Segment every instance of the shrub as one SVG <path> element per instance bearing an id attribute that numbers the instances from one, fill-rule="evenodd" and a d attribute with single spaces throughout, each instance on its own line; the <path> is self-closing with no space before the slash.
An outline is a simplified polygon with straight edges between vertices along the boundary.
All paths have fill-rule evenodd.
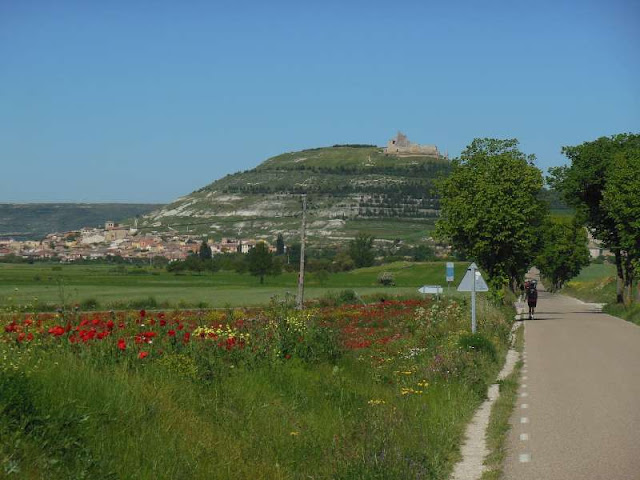
<path id="1" fill-rule="evenodd" d="M 98 308 L 99 306 L 99 302 L 94 298 L 90 298 L 83 300 L 80 304 L 80 308 L 83 310 L 94 310 Z"/>
<path id="2" fill-rule="evenodd" d="M 355 291 L 350 289 L 346 289 L 341 291 L 340 291 L 337 298 L 338 303 L 343 304 L 355 303 L 359 300 Z"/>
<path id="3" fill-rule="evenodd" d="M 377 282 L 385 286 L 391 286 L 395 285 L 393 274 L 390 272 L 383 272 L 378 275 Z"/>

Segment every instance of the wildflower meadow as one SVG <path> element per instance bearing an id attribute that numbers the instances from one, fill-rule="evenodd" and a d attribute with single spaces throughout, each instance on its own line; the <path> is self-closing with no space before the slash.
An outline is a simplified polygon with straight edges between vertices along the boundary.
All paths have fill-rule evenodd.
<path id="1" fill-rule="evenodd" d="M 505 313 L 486 304 L 480 309 L 480 334 L 469 333 L 468 307 L 458 300 L 393 300 L 364 305 L 312 306 L 302 311 L 275 300 L 266 308 L 220 310 L 26 313 L 5 312 L 0 333 L 0 474 L 6 478 L 89 479 L 365 479 L 446 478 L 456 460 L 464 428 L 497 371 L 507 348 L 510 326 Z"/>

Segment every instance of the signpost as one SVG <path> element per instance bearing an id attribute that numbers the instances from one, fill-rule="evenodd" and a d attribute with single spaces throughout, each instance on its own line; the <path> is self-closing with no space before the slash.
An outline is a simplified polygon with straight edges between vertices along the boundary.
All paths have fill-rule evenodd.
<path id="1" fill-rule="evenodd" d="M 472 310 L 471 314 L 472 316 L 472 333 L 476 333 L 477 328 L 476 317 L 476 300 L 475 296 L 476 292 L 485 292 L 489 290 L 487 285 L 478 269 L 477 264 L 472 263 L 468 268 L 466 273 L 457 289 L 460 292 L 471 292 Z"/>
<path id="2" fill-rule="evenodd" d="M 439 299 L 439 295 L 443 293 L 443 289 L 441 286 L 437 285 L 424 285 L 418 289 L 419 293 L 424 294 L 435 294 Z"/>
<path id="3" fill-rule="evenodd" d="M 446 273 L 447 289 L 449 295 L 450 283 L 454 281 L 454 263 L 452 262 L 447 262 L 446 265 Z"/>

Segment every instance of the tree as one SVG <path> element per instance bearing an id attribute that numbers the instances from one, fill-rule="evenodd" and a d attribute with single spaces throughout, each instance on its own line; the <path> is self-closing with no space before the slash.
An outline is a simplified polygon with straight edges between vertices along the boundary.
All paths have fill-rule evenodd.
<path id="1" fill-rule="evenodd" d="M 544 277 L 549 279 L 551 291 L 559 290 L 568 280 L 578 275 L 581 269 L 589 264 L 590 255 L 587 246 L 587 232 L 583 225 L 575 217 L 568 219 L 559 217 L 549 219 L 543 230 L 543 247 L 535 261 L 536 265 Z"/>
<path id="2" fill-rule="evenodd" d="M 283 237 L 284 236 L 280 233 L 279 233 L 276 240 L 276 255 L 284 255 L 285 251 L 285 245 Z"/>
<path id="3" fill-rule="evenodd" d="M 418 262 L 434 260 L 436 258 L 435 254 L 433 250 L 430 246 L 423 244 L 416 246 L 413 250 L 412 254 L 413 260 Z"/>
<path id="4" fill-rule="evenodd" d="M 300 263 L 301 247 L 301 243 L 294 243 L 289 246 L 287 250 L 287 263 L 288 263 L 297 267 Z"/>
<path id="5" fill-rule="evenodd" d="M 640 147 L 618 154 L 614 159 L 607 183 L 603 193 L 602 206 L 614 223 L 618 236 L 622 263 L 627 274 L 624 282 L 625 286 L 627 303 L 632 300 L 632 281 L 640 276 Z M 640 282 L 638 285 L 637 300 L 640 301 Z"/>
<path id="6" fill-rule="evenodd" d="M 194 253 L 189 255 L 184 261 L 184 268 L 188 270 L 200 273 L 204 270 L 204 266 L 202 261 L 199 256 Z"/>
<path id="7" fill-rule="evenodd" d="M 543 186 L 542 172 L 533 165 L 535 155 L 526 155 L 519 150 L 517 140 L 475 139 L 462 153 L 459 159 L 453 159 L 451 175 L 439 182 L 441 216 L 436 225 L 437 235 L 448 241 L 458 253 L 473 259 L 487 272 L 492 289 L 497 292 L 508 282 L 514 291 L 521 279 L 532 264 L 540 244 L 540 226 L 547 214 L 546 205 L 537 197 Z"/>
<path id="8" fill-rule="evenodd" d="M 207 260 L 211 260 L 212 256 L 212 251 L 208 244 L 206 240 L 203 240 L 201 245 L 199 249 L 199 258 L 204 261 Z"/>
<path id="9" fill-rule="evenodd" d="M 355 268 L 355 264 L 351 257 L 347 252 L 341 251 L 336 256 L 333 261 L 331 265 L 331 270 L 334 272 L 343 272 L 352 270 Z"/>
<path id="10" fill-rule="evenodd" d="M 555 189 L 561 192 L 566 202 L 577 210 L 595 237 L 614 253 L 618 280 L 617 285 L 617 303 L 624 302 L 624 285 L 630 285 L 633 276 L 632 263 L 624 262 L 625 254 L 622 247 L 621 233 L 616 222 L 613 203 L 608 210 L 603 203 L 605 189 L 612 174 L 616 170 L 615 159 L 620 155 L 629 155 L 640 148 L 640 134 L 616 134 L 610 137 L 601 137 L 594 141 L 583 143 L 577 146 L 564 146 L 561 152 L 572 162 L 569 166 L 550 168 L 550 180 Z"/>
<path id="11" fill-rule="evenodd" d="M 265 275 L 276 275 L 280 273 L 280 262 L 275 262 L 271 252 L 269 252 L 268 246 L 263 242 L 258 242 L 255 247 L 248 251 L 246 258 L 249 273 L 260 278 L 260 283 L 263 284 Z"/>
<path id="12" fill-rule="evenodd" d="M 374 258 L 373 247 L 374 237 L 359 231 L 355 238 L 356 239 L 350 241 L 349 246 L 349 254 L 354 263 L 356 268 L 367 267 L 373 265 Z"/>

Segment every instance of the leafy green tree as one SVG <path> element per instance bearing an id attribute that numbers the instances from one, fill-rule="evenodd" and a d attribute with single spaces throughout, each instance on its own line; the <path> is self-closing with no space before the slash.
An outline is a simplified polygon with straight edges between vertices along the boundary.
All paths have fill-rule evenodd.
<path id="1" fill-rule="evenodd" d="M 331 264 L 331 268 L 333 272 L 343 272 L 352 270 L 355 268 L 355 264 L 350 255 L 346 252 L 343 251 L 338 253 Z"/>
<path id="2" fill-rule="evenodd" d="M 496 293 L 508 282 L 513 291 L 533 262 L 540 244 L 540 226 L 548 213 L 546 206 L 538 197 L 543 185 L 542 172 L 532 164 L 536 156 L 523 154 L 518 148 L 518 141 L 514 139 L 503 140 L 486 138 L 474 140 L 462 153 L 459 159 L 452 160 L 452 174 L 439 183 L 441 217 L 437 223 L 437 234 L 450 242 L 454 249 L 464 256 L 474 259 L 487 272 L 491 286 Z"/>
<path id="3" fill-rule="evenodd" d="M 199 258 L 204 261 L 207 260 L 211 260 L 212 256 L 212 251 L 206 240 L 203 240 L 201 246 L 200 244 L 199 253 Z"/>
<path id="4" fill-rule="evenodd" d="M 626 295 L 627 303 L 632 299 L 632 281 L 640 276 L 640 147 L 619 154 L 615 157 L 603 195 L 602 206 L 614 223 L 618 236 L 623 266 L 627 273 L 625 280 Z M 640 282 L 638 285 L 637 300 L 640 301 Z"/>
<path id="5" fill-rule="evenodd" d="M 190 254 L 184 261 L 184 269 L 188 270 L 200 273 L 205 270 L 203 262 L 197 254 Z"/>
<path id="6" fill-rule="evenodd" d="M 605 189 L 612 173 L 616 171 L 615 160 L 618 155 L 628 155 L 640 147 L 640 134 L 616 134 L 610 137 L 601 137 L 594 141 L 585 142 L 580 145 L 563 147 L 562 152 L 571 162 L 569 166 L 550 168 L 550 180 L 555 189 L 561 192 L 566 202 L 575 208 L 584 219 L 587 226 L 596 238 L 602 241 L 614 254 L 618 279 L 617 302 L 621 304 L 624 300 L 624 285 L 630 285 L 633 276 L 632 263 L 624 261 L 621 234 L 611 209 L 605 208 L 603 201 Z"/>
<path id="7" fill-rule="evenodd" d="M 590 255 L 587 246 L 587 233 L 582 223 L 575 218 L 556 217 L 549 219 L 542 231 L 543 235 L 543 246 L 535 262 L 541 273 L 550 283 L 549 287 L 552 292 L 558 290 L 570 279 L 578 275 L 581 269 L 589 264 Z"/>
<path id="8" fill-rule="evenodd" d="M 284 255 L 285 251 L 285 245 L 283 237 L 284 236 L 280 233 L 279 233 L 276 240 L 276 255 Z"/>
<path id="9" fill-rule="evenodd" d="M 349 255 L 357 268 L 366 267 L 373 265 L 374 259 L 373 245 L 374 237 L 360 231 L 353 240 L 349 244 Z"/>
<path id="10" fill-rule="evenodd" d="M 263 242 L 258 242 L 255 247 L 248 251 L 246 258 L 248 270 L 250 274 L 260 278 L 260 283 L 263 284 L 265 275 L 276 275 L 280 273 L 281 264 L 274 261 L 274 256 L 269 250 L 268 246 Z"/>
<path id="11" fill-rule="evenodd" d="M 300 262 L 301 248 L 301 243 L 295 243 L 291 244 L 287 250 L 287 258 L 289 265 L 293 265 L 297 268 Z"/>
<path id="12" fill-rule="evenodd" d="M 423 244 L 417 246 L 413 249 L 412 256 L 414 261 L 422 262 L 423 261 L 430 261 L 436 258 L 435 254 L 433 250 L 430 246 Z"/>

